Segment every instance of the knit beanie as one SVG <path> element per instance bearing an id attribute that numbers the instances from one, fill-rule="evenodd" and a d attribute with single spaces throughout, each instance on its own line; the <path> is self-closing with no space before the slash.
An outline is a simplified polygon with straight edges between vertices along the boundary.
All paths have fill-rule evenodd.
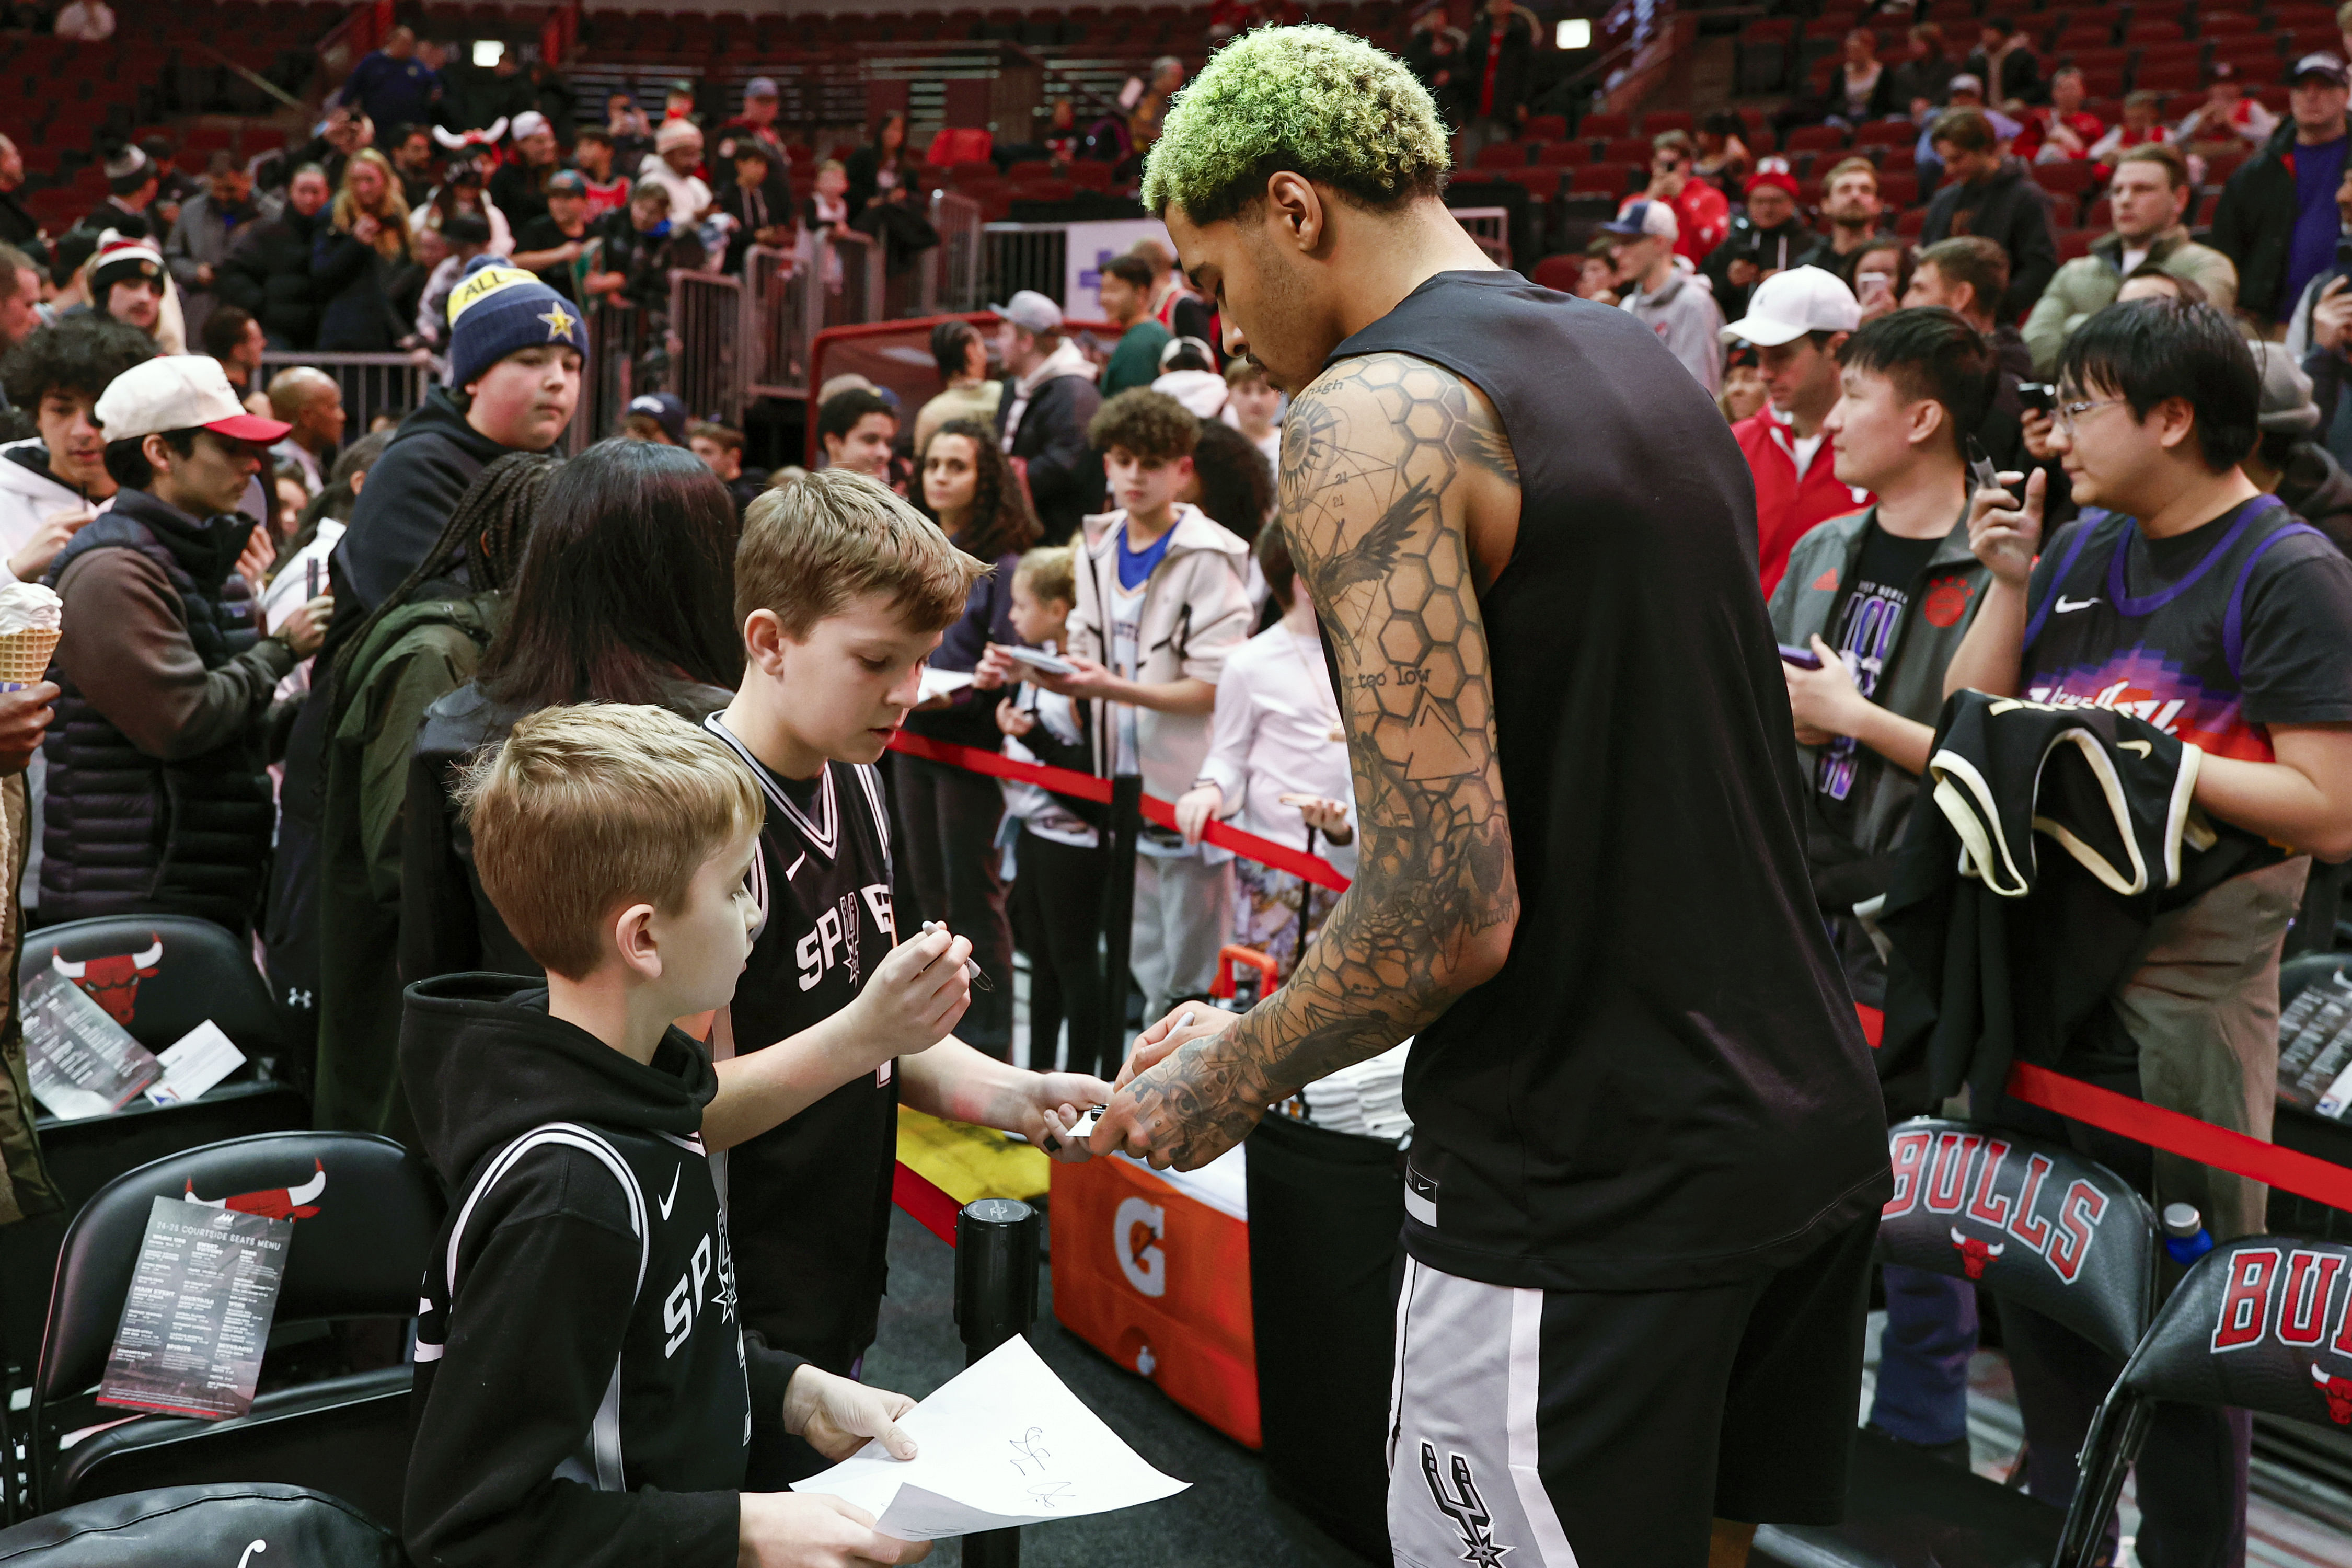
<path id="1" fill-rule="evenodd" d="M 588 345 L 578 310 L 534 274 L 516 268 L 497 256 L 482 256 L 471 262 L 450 294 L 447 310 L 450 325 L 449 384 L 461 390 L 506 356 L 529 348 L 560 342 L 585 353 Z"/>
<path id="2" fill-rule="evenodd" d="M 153 241 L 145 237 L 125 237 L 110 230 L 102 236 L 90 273 L 90 294 L 102 310 L 110 290 L 115 283 L 143 279 L 161 285 L 164 274 L 161 255 Z"/>

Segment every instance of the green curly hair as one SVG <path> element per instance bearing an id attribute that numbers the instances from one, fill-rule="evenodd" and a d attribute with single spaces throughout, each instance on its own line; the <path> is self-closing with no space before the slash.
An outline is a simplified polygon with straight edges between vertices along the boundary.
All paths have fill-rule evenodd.
<path id="1" fill-rule="evenodd" d="M 1141 196 L 1148 209 L 1161 215 L 1173 204 L 1199 226 L 1223 222 L 1262 196 L 1270 174 L 1286 170 L 1335 189 L 1360 205 L 1378 209 L 1439 194 L 1450 164 L 1449 138 L 1427 89 L 1402 62 L 1360 37 L 1321 25 L 1258 28 L 1228 45 L 1177 95 L 1146 163 Z"/>

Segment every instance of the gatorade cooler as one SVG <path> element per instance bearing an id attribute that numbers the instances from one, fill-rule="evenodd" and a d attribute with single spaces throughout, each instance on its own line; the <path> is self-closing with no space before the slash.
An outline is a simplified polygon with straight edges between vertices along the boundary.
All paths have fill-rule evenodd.
<path id="1" fill-rule="evenodd" d="M 1238 1147 L 1197 1172 L 1162 1173 L 1126 1155 L 1052 1166 L 1050 1213 L 1054 1310 L 1060 1323 L 1119 1363 L 1152 1380 L 1172 1401 L 1252 1449 L 1261 1442 L 1253 1327 L 1244 1150 Z"/>

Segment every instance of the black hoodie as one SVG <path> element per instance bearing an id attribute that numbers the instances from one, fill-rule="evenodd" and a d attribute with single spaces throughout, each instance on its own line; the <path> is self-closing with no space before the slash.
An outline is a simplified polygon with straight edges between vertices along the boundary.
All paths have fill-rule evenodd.
<path id="1" fill-rule="evenodd" d="M 425 558 L 476 475 L 510 449 L 472 427 L 444 388 L 436 386 L 403 423 L 368 476 L 369 482 L 354 506 L 348 532 L 335 552 L 340 588 L 347 584 L 362 613 L 377 605 Z M 345 618 L 354 626 L 362 616 L 347 612 Z"/>
<path id="2" fill-rule="evenodd" d="M 698 1132 L 718 1079 L 704 1047 L 673 1027 L 645 1066 L 548 1014 L 545 989 L 515 993 L 512 976 L 446 975 L 407 989 L 402 1029 L 402 1069 L 429 1159 L 459 1199 L 427 1265 L 419 1327 L 403 1538 L 415 1563 L 438 1568 L 517 1563 L 730 1565 L 737 1562 L 740 1487 L 754 1419 L 781 1426 L 784 1389 L 802 1362 L 741 1333 L 726 1223 Z"/>

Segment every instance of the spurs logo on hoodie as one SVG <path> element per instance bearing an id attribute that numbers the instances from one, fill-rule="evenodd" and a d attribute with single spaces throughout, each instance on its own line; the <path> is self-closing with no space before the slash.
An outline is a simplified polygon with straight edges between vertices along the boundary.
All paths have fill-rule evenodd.
<path id="1" fill-rule="evenodd" d="M 644 1064 L 548 1014 L 544 989 L 513 994 L 511 978 L 458 974 L 412 986 L 405 1000 L 401 1063 L 425 1149 L 457 1200 L 422 1281 L 405 1536 L 418 1560 L 472 1567 L 525 1559 L 577 1564 L 732 1560 L 740 1490 L 754 1418 L 777 1423 L 795 1359 L 779 1355 L 740 1322 L 728 1225 L 700 1135 L 702 1112 L 718 1089 L 715 1068 L 701 1045 L 672 1028 Z M 583 1507 L 582 1488 L 605 1495 Z"/>

